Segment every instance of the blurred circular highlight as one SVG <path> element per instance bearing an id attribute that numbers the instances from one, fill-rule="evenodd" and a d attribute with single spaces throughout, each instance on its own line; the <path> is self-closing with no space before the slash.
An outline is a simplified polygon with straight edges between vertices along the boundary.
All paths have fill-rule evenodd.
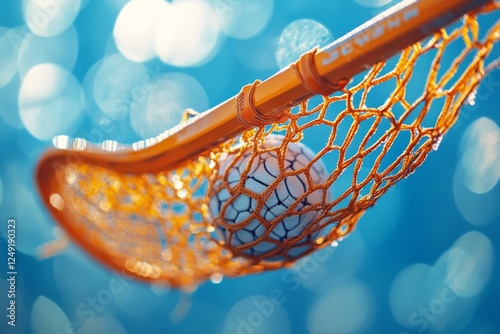
<path id="1" fill-rule="evenodd" d="M 85 322 L 81 329 L 81 334 L 93 334 L 104 333 L 123 334 L 127 334 L 127 332 L 123 325 L 117 320 L 117 318 L 110 314 L 106 314 L 102 316 L 97 317 L 90 321 Z"/>
<path id="2" fill-rule="evenodd" d="M 431 328 L 433 332 L 454 333 L 461 332 L 470 323 L 478 304 L 478 298 L 464 299 L 462 294 L 464 286 L 456 276 L 452 277 L 447 269 L 449 255 L 447 251 L 433 267 L 422 263 L 413 264 L 401 271 L 394 281 L 389 293 L 389 300 L 392 314 L 400 324 L 413 331 L 421 333 Z"/>
<path id="3" fill-rule="evenodd" d="M 199 66 L 211 59 L 215 53 L 219 40 L 219 22 L 216 14 L 212 7 L 202 1 L 196 0 L 187 0 L 175 2 L 168 6 L 163 6 L 157 23 L 155 38 L 155 50 L 158 57 L 165 63 L 171 65 L 180 67 Z"/>
<path id="4" fill-rule="evenodd" d="M 384 6 L 392 2 L 394 0 L 356 0 L 354 1 L 361 5 L 367 7 L 375 8 Z"/>
<path id="5" fill-rule="evenodd" d="M 112 122 L 111 118 L 104 114 L 102 110 L 98 106 L 95 100 L 94 93 L 94 89 L 95 79 L 98 72 L 103 63 L 103 59 L 101 58 L 91 66 L 86 73 L 82 83 L 82 87 L 84 94 L 84 106 L 83 111 L 92 121 L 94 123 L 98 125 L 108 125 Z"/>
<path id="6" fill-rule="evenodd" d="M 494 262 L 494 250 L 491 241 L 482 233 L 475 231 L 471 231 L 461 236 L 448 251 L 444 253 L 436 263 L 435 267 L 446 272 L 446 279 L 448 285 L 457 296 L 464 297 L 471 297 L 480 293 L 484 288 L 491 278 Z"/>
<path id="7" fill-rule="evenodd" d="M 453 183 L 453 193 L 456 206 L 465 220 L 474 225 L 483 225 L 491 222 L 498 213 L 498 198 L 500 195 L 500 189 L 497 185 L 500 178 L 500 155 L 498 147 L 500 147 L 500 130 L 495 122 L 488 118 L 482 117 L 473 122 L 467 129 L 464 134 L 461 143 L 461 156 L 460 161 L 456 168 Z"/>
<path id="8" fill-rule="evenodd" d="M 11 81 L 17 70 L 17 49 L 13 43 L 12 37 L 15 33 L 13 29 L 8 29 L 0 26 L 0 64 L 2 64 L 2 69 L 0 72 L 0 88 L 4 87 Z"/>
<path id="9" fill-rule="evenodd" d="M 14 204 L 10 209 L 9 214 L 21 223 L 17 225 L 17 234 L 23 237 L 16 239 L 16 247 L 18 251 L 30 256 L 38 256 L 38 247 L 49 241 L 54 240 L 50 229 L 51 227 L 42 213 L 40 207 L 35 198 L 33 190 L 15 181 L 8 189 L 12 195 L 11 199 Z M 23 174 L 25 171 L 16 164 L 10 167 L 17 167 L 17 172 Z"/>
<path id="10" fill-rule="evenodd" d="M 273 12 L 273 0 L 254 0 L 250 1 L 236 0 L 215 0 L 214 4 L 220 23 L 222 32 L 233 38 L 240 39 L 246 39 L 254 37 L 262 31 L 266 27 L 272 16 Z"/>
<path id="11" fill-rule="evenodd" d="M 33 66 L 45 63 L 49 63 L 56 64 L 69 70 L 71 70 L 75 65 L 79 50 L 78 45 L 78 36 L 75 28 L 71 27 L 63 33 L 50 38 L 42 37 L 29 33 L 25 35 L 20 46 L 18 57 L 18 68 L 20 77 L 23 78 L 26 74 Z"/>
<path id="12" fill-rule="evenodd" d="M 428 304 L 430 299 L 429 278 L 432 271 L 432 267 L 423 263 L 417 263 L 407 267 L 400 272 L 394 280 L 390 289 L 389 298 L 390 307 L 393 315 L 400 324 L 406 327 L 410 327 L 411 318 L 416 316 L 419 317 L 417 312 L 420 307 Z"/>
<path id="13" fill-rule="evenodd" d="M 500 178 L 500 129 L 496 123 L 487 117 L 482 117 L 472 123 L 465 132 L 461 142 L 462 154 L 460 162 L 460 166 L 464 171 L 464 177 L 463 182 L 473 193 L 482 194 L 489 192 L 497 183 Z"/>
<path id="14" fill-rule="evenodd" d="M 125 5 L 120 12 L 115 24 L 113 35 L 119 50 L 124 56 L 130 60 L 140 62 L 148 61 L 155 57 L 154 40 L 155 32 L 158 19 L 164 8 L 169 6 L 169 3 L 162 0 L 132 0 Z"/>
<path id="15" fill-rule="evenodd" d="M 283 30 L 279 39 L 276 51 L 276 60 L 278 65 L 281 69 L 298 60 L 301 55 L 317 46 L 323 47 L 333 42 L 333 37 L 328 29 L 318 22 L 310 19 L 300 19 L 292 22 Z"/>
<path id="16" fill-rule="evenodd" d="M 262 34 L 254 38 L 243 41 L 231 43 L 233 54 L 245 65 L 254 70 L 261 71 L 275 71 L 277 65 L 275 57 L 277 38 L 276 36 L 268 34 Z"/>
<path id="17" fill-rule="evenodd" d="M 150 79 L 141 87 L 135 91 L 131 105 L 130 121 L 132 126 L 135 131 L 141 138 L 145 139 L 154 137 L 158 135 L 180 123 L 185 109 L 190 108 L 200 111 L 208 110 L 208 98 L 205 91 L 200 83 L 191 76 L 181 73 L 174 72 L 160 75 Z"/>
<path id="18" fill-rule="evenodd" d="M 131 103 L 134 99 L 134 95 L 139 94 L 150 77 L 147 69 L 143 64 L 130 61 L 120 54 L 116 53 L 104 59 L 102 64 L 95 75 L 93 91 L 95 101 L 104 114 L 113 120 L 122 120 L 129 116 Z"/>
<path id="19" fill-rule="evenodd" d="M 61 33 L 72 25 L 80 9 L 81 1 L 79 0 L 27 0 L 24 9 L 24 16 L 26 24 L 33 33 L 39 36 L 46 37 L 52 37 Z"/>
<path id="20" fill-rule="evenodd" d="M 152 291 L 148 286 L 139 284 L 139 283 L 132 281 L 127 281 L 123 280 L 123 284 L 124 288 L 118 293 L 111 295 L 114 301 L 113 305 L 111 302 L 108 304 L 115 306 L 129 317 L 135 319 L 143 319 L 156 311 L 172 301 L 170 296 L 159 296 Z M 140 308 L 136 307 L 141 304 Z"/>
<path id="21" fill-rule="evenodd" d="M 19 130 L 24 127 L 21 118 L 19 114 L 18 105 L 19 88 L 21 84 L 21 81 L 19 77 L 15 75 L 9 83 L 4 87 L 0 91 L 0 116 L 3 120 L 8 125 L 15 130 Z"/>
<path id="22" fill-rule="evenodd" d="M 363 283 L 354 281 L 348 281 L 344 282 L 334 282 L 331 288 L 320 294 L 319 298 L 312 306 L 309 312 L 308 319 L 308 327 L 311 334 L 325 334 L 334 333 L 338 334 L 362 332 L 371 324 L 373 317 L 373 302 L 371 293 Z"/>
<path id="23" fill-rule="evenodd" d="M 112 303 L 112 298 L 108 298 L 111 291 L 111 295 L 120 293 L 126 288 L 126 284 L 121 277 L 111 276 L 110 272 L 98 265 L 80 249 L 74 245 L 70 245 L 65 248 L 63 253 L 54 258 L 53 270 L 53 274 L 55 278 L 55 287 L 60 291 L 66 292 L 61 295 L 61 299 L 68 305 L 78 305 L 84 302 L 82 309 L 82 313 L 92 309 L 92 307 L 88 302 L 87 298 L 95 298 L 101 307 L 110 307 L 107 305 Z M 92 276 L 92 280 L 88 281 L 77 289 L 72 288 L 78 284 L 84 276 Z M 68 236 L 58 236 L 53 230 L 54 239 L 61 238 L 68 238 Z"/>
<path id="24" fill-rule="evenodd" d="M 276 289 L 269 296 L 263 295 L 256 295 L 245 298 L 234 305 L 227 314 L 224 326 L 224 331 L 230 333 L 274 334 L 275 333 L 286 334 L 291 333 L 291 328 L 289 319 L 285 310 L 281 305 L 286 299 L 285 292 Z"/>
<path id="25" fill-rule="evenodd" d="M 35 66 L 27 73 L 21 85 L 19 96 L 19 112 L 23 123 L 25 127 L 32 135 L 38 139 L 47 141 L 60 134 L 68 134 L 67 132 L 75 126 L 80 119 L 83 105 L 83 92 L 79 82 L 70 72 L 59 66 L 47 63 Z"/>
<path id="26" fill-rule="evenodd" d="M 36 334 L 56 333 L 65 332 L 69 323 L 69 319 L 62 309 L 54 302 L 50 299 L 42 295 L 40 295 L 33 304 L 31 311 L 31 323 L 33 331 Z"/>

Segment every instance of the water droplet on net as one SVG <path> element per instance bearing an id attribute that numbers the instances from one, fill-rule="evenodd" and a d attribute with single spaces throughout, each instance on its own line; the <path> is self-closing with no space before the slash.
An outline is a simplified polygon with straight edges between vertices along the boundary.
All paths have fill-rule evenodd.
<path id="1" fill-rule="evenodd" d="M 223 279 L 223 275 L 219 273 L 215 273 L 211 275 L 210 279 L 213 284 L 217 284 L 221 283 L 222 279 Z"/>
<path id="2" fill-rule="evenodd" d="M 439 136 L 435 138 L 433 143 L 432 145 L 432 149 L 435 151 L 437 151 L 442 141 L 443 137 L 441 134 L 440 136 Z"/>
<path id="3" fill-rule="evenodd" d="M 473 106 L 476 104 L 476 100 L 477 92 L 478 91 L 474 90 L 467 96 L 466 101 L 465 100 L 466 105 Z"/>

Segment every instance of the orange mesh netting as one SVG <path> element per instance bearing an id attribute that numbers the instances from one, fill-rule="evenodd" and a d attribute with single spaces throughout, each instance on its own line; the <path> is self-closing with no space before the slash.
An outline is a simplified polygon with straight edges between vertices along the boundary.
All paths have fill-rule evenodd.
<path id="1" fill-rule="evenodd" d="M 437 148 L 443 136 L 457 120 L 461 106 L 471 98 L 485 74 L 485 62 L 496 41 L 500 38 L 500 25 L 497 21 L 486 31 L 480 30 L 477 18 L 469 14 L 458 23 L 404 50 L 388 61 L 379 63 L 355 78 L 342 90 L 329 96 L 316 96 L 287 111 L 281 123 L 253 129 L 214 148 L 196 160 L 188 162 L 176 170 L 141 174 L 121 174 L 76 158 L 69 163 L 60 165 L 57 172 L 57 191 L 50 196 L 50 204 L 58 210 L 64 210 L 74 217 L 67 229 L 78 242 L 102 261 L 133 276 L 190 289 L 206 279 L 220 280 L 222 276 L 239 276 L 290 265 L 298 258 L 315 250 L 325 247 L 352 231 L 362 214 L 398 181 L 412 174 L 424 161 L 429 153 Z M 299 178 L 304 191 L 287 204 L 283 213 L 271 218 L 263 217 L 263 209 L 279 185 L 293 177 Z M 246 183 L 256 163 L 265 153 L 275 158 L 275 180 L 265 185 L 261 193 L 254 192 Z M 281 239 L 273 236 L 274 229 L 287 217 L 312 213 L 298 235 Z M 228 222 L 225 216 L 228 207 L 242 195 L 252 199 L 251 209 L 245 217 Z M 303 149 L 307 145 L 314 152 L 294 168 L 286 168 L 290 164 L 289 147 L 296 144 Z M 231 242 L 238 232 L 256 222 L 261 223 L 260 234 L 253 231 L 251 243 Z M 324 179 L 319 183 L 313 170 L 315 164 L 325 164 Z M 263 241 L 269 246 L 264 252 L 248 252 Z M 224 190 L 226 198 L 214 204 L 209 201 Z M 236 163 L 240 177 L 236 179 L 228 175 Z M 281 135 L 281 140 L 267 141 L 270 135 Z M 302 205 L 313 195 L 316 201 Z M 220 215 L 213 217 L 215 211 L 220 210 Z"/>

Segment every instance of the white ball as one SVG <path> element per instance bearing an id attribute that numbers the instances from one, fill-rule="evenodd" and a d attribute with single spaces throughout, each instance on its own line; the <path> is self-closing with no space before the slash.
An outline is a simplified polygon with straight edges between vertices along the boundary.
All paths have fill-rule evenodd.
<path id="1" fill-rule="evenodd" d="M 317 233 L 311 234 L 299 240 L 287 251 L 283 245 L 288 239 L 300 236 L 305 228 L 318 218 L 321 213 L 317 210 L 303 212 L 309 206 L 322 203 L 323 192 L 327 192 L 325 201 L 329 202 L 329 192 L 321 189 L 310 191 L 314 185 L 325 183 L 328 177 L 325 165 L 319 160 L 309 166 L 315 155 L 311 150 L 301 143 L 289 143 L 284 160 L 284 169 L 280 171 L 277 150 L 262 153 L 253 160 L 243 184 L 243 189 L 237 187 L 240 183 L 241 175 L 244 171 L 252 155 L 252 148 L 247 149 L 238 157 L 233 153 L 220 158 L 218 174 L 210 192 L 210 201 L 209 210 L 213 220 L 217 237 L 225 242 L 237 255 L 260 256 L 265 260 L 282 260 L 285 255 L 291 258 L 297 258 L 311 249 L 311 245 Z M 280 146 L 284 137 L 276 135 L 268 135 L 264 141 L 263 148 L 275 148 Z M 307 167 L 298 174 L 285 177 L 280 183 L 272 185 L 273 181 L 282 173 L 298 170 Z M 266 190 L 272 192 L 260 211 L 256 212 L 258 202 Z M 259 242 L 249 248 L 238 251 L 238 247 L 255 241 Z M 230 228 L 231 225 L 243 223 L 235 230 Z M 274 220 L 278 220 L 274 228 L 268 224 Z M 308 183 L 307 172 L 311 176 L 312 185 Z M 272 229 L 267 237 L 263 237 L 267 229 Z M 224 221 L 232 231 L 232 234 L 224 225 Z M 251 192 L 250 196 L 246 195 L 247 190 Z M 304 193 L 308 195 L 300 200 Z M 295 203 L 295 208 L 288 210 Z M 265 224 L 259 221 L 260 216 Z"/>

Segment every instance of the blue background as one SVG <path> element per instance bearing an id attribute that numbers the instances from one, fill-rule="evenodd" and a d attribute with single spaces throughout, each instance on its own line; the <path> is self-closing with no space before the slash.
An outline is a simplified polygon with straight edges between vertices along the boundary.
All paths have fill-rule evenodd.
<path id="1" fill-rule="evenodd" d="M 219 283 L 205 282 L 189 297 L 181 292 L 161 287 L 154 287 L 119 277 L 94 261 L 73 244 L 53 258 L 41 260 L 37 257 L 39 246 L 57 237 L 56 224 L 42 205 L 34 184 L 33 171 L 42 152 L 52 145 L 51 140 L 39 140 L 25 127 L 19 116 L 18 96 L 23 77 L 17 69 L 11 80 L 0 89 L 0 206 L 1 210 L 0 265 L 0 332 L 5 333 L 246 333 L 470 333 L 492 334 L 500 332 L 498 301 L 500 297 L 499 235 L 500 209 L 499 203 L 500 151 L 499 108 L 500 71 L 492 72 L 479 89 L 474 105 L 465 106 L 456 125 L 418 171 L 397 185 L 363 216 L 356 230 L 332 252 L 324 251 L 302 262 L 295 271 L 282 270 L 236 279 L 225 278 Z M 372 17 L 391 3 L 371 7 L 352 1 L 275 1 L 273 11 L 261 32 L 249 38 L 223 37 L 211 57 L 201 65 L 182 67 L 168 65 L 156 58 L 144 63 L 150 74 L 159 75 L 175 72 L 186 74 L 197 80 L 206 93 L 208 107 L 214 106 L 237 93 L 242 86 L 257 79 L 265 79 L 280 69 L 274 57 L 279 37 L 285 27 L 295 20 L 307 18 L 322 23 L 335 39 Z M 78 37 L 75 49 L 76 60 L 65 67 L 81 84 L 93 65 L 104 57 L 118 52 L 112 34 L 116 19 L 126 1 L 92 1 L 84 1 L 72 25 Z M 88 134 L 114 124 L 113 130 L 105 131 L 102 138 L 129 144 L 143 138 L 124 120 L 108 120 L 85 107 L 77 119 L 62 134 L 90 139 Z M 17 236 L 16 328 L 8 327 L 5 315 L 8 300 L 6 296 L 7 218 L 17 219 Z M 464 156 L 469 149 L 476 150 L 475 158 L 488 160 L 490 167 L 482 177 L 494 186 L 480 194 L 474 193 L 464 185 L 462 171 Z M 30 1 L 8 2 L 0 3 L 0 26 L 9 29 L 25 25 L 22 6 Z M 36 49 L 26 56 L 17 58 L 19 68 L 30 65 L 29 59 L 38 60 Z M 40 119 L 39 127 L 55 127 L 53 118 Z M 0 62 L 0 71 L 7 71 L 9 64 Z M 461 280 L 458 287 L 452 283 L 457 276 Z M 500 55 L 496 47 L 493 59 Z M 488 145 L 474 145 L 478 141 Z"/>

